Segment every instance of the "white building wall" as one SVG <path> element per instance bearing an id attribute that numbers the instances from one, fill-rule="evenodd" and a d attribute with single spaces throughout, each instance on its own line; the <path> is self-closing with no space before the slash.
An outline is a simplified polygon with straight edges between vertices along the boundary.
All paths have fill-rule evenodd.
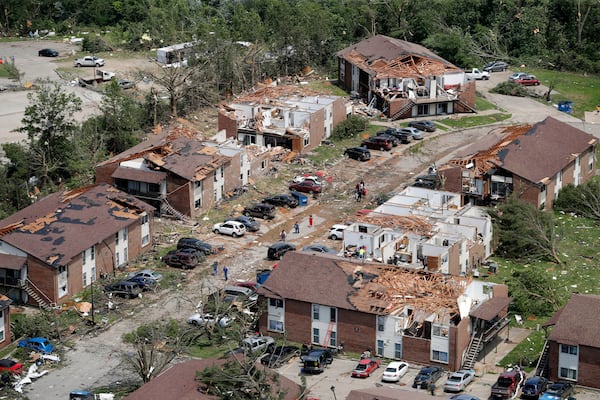
<path id="1" fill-rule="evenodd" d="M 578 377 L 578 369 L 579 361 L 578 359 L 579 347 L 575 346 L 577 349 L 577 354 L 573 354 L 565 353 L 561 351 L 561 346 L 562 345 L 558 344 L 559 348 L 558 363 L 558 370 L 557 368 L 559 378 L 563 379 L 567 379 L 572 380 L 566 376 L 561 376 L 561 368 L 565 368 L 576 371 Z"/>
<path id="2" fill-rule="evenodd" d="M 388 315 L 389 316 L 381 316 L 376 318 L 381 318 L 384 322 L 384 331 L 379 331 L 379 323 L 376 332 L 376 342 L 379 340 L 383 341 L 384 345 L 383 357 L 391 359 L 399 359 L 403 357 L 396 357 L 396 344 L 402 345 L 403 331 L 406 318 Z M 382 320 L 377 319 L 376 324 Z"/>
<path id="3" fill-rule="evenodd" d="M 124 228 L 116 233 L 115 250 L 115 265 L 118 267 L 122 266 L 126 264 L 128 260 L 128 228 Z"/>
<path id="4" fill-rule="evenodd" d="M 337 342 L 331 344 L 331 339 L 337 337 L 337 320 L 338 316 L 336 308 L 317 304 L 313 304 L 311 310 L 311 343 L 325 347 L 333 346 L 337 346 Z M 314 341 L 314 329 L 319 329 L 319 334 L 318 341 Z M 335 321 L 331 321 L 331 314 L 333 308 L 335 315 Z M 318 319 L 315 319 L 315 308 L 318 308 Z"/>
<path id="5" fill-rule="evenodd" d="M 83 287 L 86 287 L 90 284 L 96 280 L 96 266 L 95 247 L 93 246 L 83 251 L 82 256 L 82 279 Z"/>

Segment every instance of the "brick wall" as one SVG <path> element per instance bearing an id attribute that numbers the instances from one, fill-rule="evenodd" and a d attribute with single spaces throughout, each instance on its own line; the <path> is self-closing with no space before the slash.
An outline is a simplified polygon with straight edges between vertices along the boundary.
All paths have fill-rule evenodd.
<path id="1" fill-rule="evenodd" d="M 579 359 L 577 384 L 600 389 L 600 349 L 584 346 L 579 346 Z M 549 369 L 548 378 L 553 381 L 562 380 L 559 377 L 559 357 L 560 345 L 554 341 L 549 342 L 550 347 L 548 357 L 548 361 Z"/>
<path id="2" fill-rule="evenodd" d="M 471 107 L 475 109 L 476 107 L 476 81 L 466 81 L 461 87 L 459 97 L 458 98 Z M 454 111 L 457 113 L 471 112 L 471 111 L 459 103 L 454 103 Z"/>
<path id="3" fill-rule="evenodd" d="M 402 340 L 402 345 L 403 357 L 406 361 L 422 364 L 431 364 L 430 357 L 430 340 L 422 338 L 408 336 L 404 336 Z"/>
<path id="4" fill-rule="evenodd" d="M 447 368 L 452 371 L 455 371 L 460 369 L 462 365 L 462 357 L 470 342 L 470 335 L 469 330 L 470 322 L 470 318 L 463 318 L 457 326 L 450 326 L 449 361 Z"/>
<path id="5" fill-rule="evenodd" d="M 52 268 L 32 257 L 28 257 L 27 263 L 28 265 L 27 272 L 29 280 L 35 284 L 40 291 L 53 301 L 58 302 L 57 293 L 57 269 Z M 33 305 L 37 305 L 30 295 L 28 303 Z"/>
<path id="6" fill-rule="evenodd" d="M 303 152 L 309 151 L 319 146 L 324 137 L 325 109 L 321 109 L 313 112 L 310 116 L 309 128 L 310 136 L 310 144 L 303 148 Z"/>
<path id="7" fill-rule="evenodd" d="M 237 122 L 234 111 L 227 112 L 229 111 L 220 110 L 218 113 L 217 127 L 218 131 L 225 130 L 227 138 L 237 138 Z"/>
<path id="8" fill-rule="evenodd" d="M 96 166 L 95 171 L 95 183 L 104 183 L 108 184 L 112 186 L 113 182 L 112 177 L 111 177 L 114 172 L 119 166 L 119 162 L 112 163 Z"/>

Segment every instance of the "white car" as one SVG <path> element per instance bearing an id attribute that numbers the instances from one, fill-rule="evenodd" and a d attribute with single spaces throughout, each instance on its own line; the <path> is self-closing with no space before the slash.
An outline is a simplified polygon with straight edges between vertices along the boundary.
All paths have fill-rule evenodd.
<path id="1" fill-rule="evenodd" d="M 190 324 L 198 326 L 211 326 L 215 324 L 215 318 L 213 314 L 207 313 L 203 314 L 197 313 L 189 317 L 187 321 Z M 235 317 L 230 317 L 226 315 L 219 319 L 219 326 L 224 328 L 231 324 L 235 319 Z"/>
<path id="2" fill-rule="evenodd" d="M 381 380 L 385 382 L 399 382 L 400 378 L 406 374 L 408 370 L 409 366 L 407 363 L 401 362 L 391 362 L 386 368 L 383 373 Z"/>
<path id="3" fill-rule="evenodd" d="M 105 62 L 105 60 L 104 59 L 93 56 L 85 56 L 85 57 L 77 59 L 73 62 L 75 67 L 97 67 L 104 66 Z"/>
<path id="4" fill-rule="evenodd" d="M 316 176 L 296 176 L 293 180 L 294 183 L 301 183 L 305 181 L 310 181 L 317 185 L 322 185 L 323 183 L 320 177 Z"/>
<path id="5" fill-rule="evenodd" d="M 127 275 L 127 279 L 140 276 L 143 277 L 151 279 L 158 282 L 162 280 L 163 276 L 160 274 L 152 270 L 148 269 L 143 269 L 145 270 L 131 272 Z"/>
<path id="6" fill-rule="evenodd" d="M 235 221 L 226 221 L 228 222 L 218 223 L 213 226 L 213 232 L 215 233 L 229 235 L 233 237 L 243 236 L 246 231 L 246 227 L 241 222 Z"/>
<path id="7" fill-rule="evenodd" d="M 424 133 L 421 131 L 413 127 L 408 127 L 399 129 L 399 133 L 404 133 L 410 135 L 413 139 L 414 140 L 422 140 L 424 137 Z"/>
<path id="8" fill-rule="evenodd" d="M 344 235 L 344 230 L 348 228 L 348 225 L 338 224 L 334 224 L 330 229 L 328 233 L 328 238 L 332 240 L 342 240 Z"/>
<path id="9" fill-rule="evenodd" d="M 460 370 L 451 374 L 444 385 L 444 391 L 451 392 L 459 392 L 464 390 L 474 379 L 474 370 Z"/>

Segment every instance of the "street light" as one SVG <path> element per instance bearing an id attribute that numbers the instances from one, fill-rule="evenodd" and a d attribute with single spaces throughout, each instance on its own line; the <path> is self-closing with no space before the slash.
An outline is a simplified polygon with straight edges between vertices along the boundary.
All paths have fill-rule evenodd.
<path id="1" fill-rule="evenodd" d="M 332 385 L 330 388 L 331 392 L 332 391 L 334 398 L 334 400 L 338 400 L 337 399 L 335 391 L 335 386 Z"/>

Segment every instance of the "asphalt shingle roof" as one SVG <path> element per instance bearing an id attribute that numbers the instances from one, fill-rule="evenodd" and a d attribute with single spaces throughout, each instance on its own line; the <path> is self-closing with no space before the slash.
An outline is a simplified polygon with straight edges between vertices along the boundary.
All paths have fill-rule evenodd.
<path id="1" fill-rule="evenodd" d="M 559 343 L 573 345 L 582 345 L 596 348 L 600 348 L 600 335 L 598 335 L 598 328 L 600 325 L 600 296 L 596 295 L 573 294 L 566 305 L 560 312 L 559 316 L 556 320 L 548 339 Z"/>

